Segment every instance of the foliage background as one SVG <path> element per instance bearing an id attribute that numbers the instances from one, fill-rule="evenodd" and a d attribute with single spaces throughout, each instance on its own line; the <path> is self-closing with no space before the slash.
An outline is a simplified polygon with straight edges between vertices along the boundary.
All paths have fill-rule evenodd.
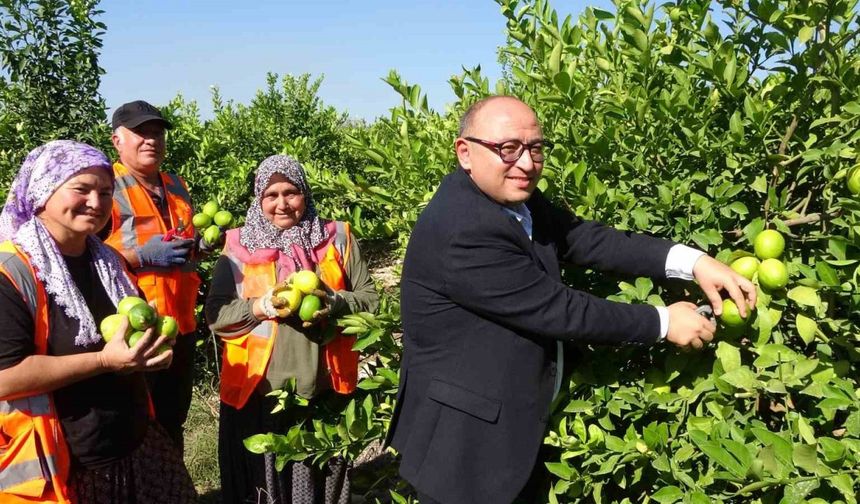
<path id="1" fill-rule="evenodd" d="M 780 229 L 789 240 L 785 257 L 792 279 L 785 292 L 761 292 L 755 318 L 740 330 L 721 329 L 717 343 L 697 354 L 683 354 L 663 345 L 648 349 L 571 346 L 566 389 L 554 404 L 552 427 L 545 441 L 550 448 L 548 502 L 856 502 L 860 448 L 860 391 L 858 387 L 858 295 L 860 207 L 844 183 L 858 164 L 859 75 L 857 2 L 853 0 L 683 0 L 661 4 L 618 0 L 614 10 L 587 9 L 579 18 L 560 19 L 548 1 L 497 0 L 508 38 L 498 52 L 506 78 L 493 85 L 474 67 L 449 80 L 458 100 L 443 112 L 431 110 L 419 86 L 404 82 L 394 70 L 385 79 L 402 102 L 373 124 L 354 121 L 318 100 L 319 81 L 307 76 L 271 76 L 250 104 L 223 103 L 216 89 L 214 119 L 201 121 L 196 105 L 178 97 L 164 107 L 177 129 L 170 132 L 167 167 L 185 177 L 198 204 L 213 199 L 242 216 L 250 199 L 254 167 L 268 154 L 288 152 L 304 162 L 324 215 L 351 221 L 360 238 L 374 250 L 401 255 L 416 217 L 455 162 L 451 147 L 461 112 L 476 100 L 491 93 L 513 93 L 534 107 L 555 144 L 540 187 L 559 204 L 585 217 L 695 245 L 728 262 L 750 252 L 753 238 L 764 228 Z M 97 57 L 101 31 L 94 2 L 43 2 L 3 2 L 0 132 L 0 180 L 7 183 L 25 150 L 49 138 L 69 135 L 106 145 L 103 105 L 97 93 Z M 398 292 L 388 288 L 379 314 L 350 316 L 339 322 L 360 337 L 357 345 L 367 356 L 360 391 L 341 411 L 319 411 L 313 424 L 248 440 L 249 449 L 276 451 L 280 462 L 310 458 L 320 463 L 338 453 L 355 459 L 385 433 L 396 390 L 400 353 Z M 564 274 L 568 284 L 625 302 L 659 304 L 702 297 L 692 284 L 612 277 L 571 267 Z M 217 343 L 202 332 L 201 365 L 209 372 L 200 385 L 216 383 Z M 75 112 L 66 117 L 38 113 L 56 102 Z M 385 467 L 364 488 L 370 496 L 392 467 Z M 280 394 L 285 407 L 304 407 L 287 389 Z M 65 31 L 71 47 L 57 52 L 55 35 Z M 393 492 L 384 498 L 404 503 L 407 498 Z"/>

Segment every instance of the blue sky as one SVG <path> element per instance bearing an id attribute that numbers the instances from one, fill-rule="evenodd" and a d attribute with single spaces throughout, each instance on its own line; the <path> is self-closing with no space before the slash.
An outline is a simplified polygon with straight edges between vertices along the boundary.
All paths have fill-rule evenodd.
<path id="1" fill-rule="evenodd" d="M 141 98 L 162 105 L 178 94 L 197 101 L 205 118 L 211 114 L 210 85 L 219 85 L 223 98 L 245 103 L 264 85 L 266 72 L 325 75 L 320 94 L 324 102 L 359 118 L 374 119 L 398 103 L 397 95 L 380 79 L 395 68 L 407 82 L 419 84 L 428 92 L 431 106 L 441 109 L 455 98 L 446 81 L 463 67 L 480 64 L 485 75 L 494 81 L 500 74 L 496 49 L 504 43 L 505 19 L 493 0 L 363 0 L 280 0 L 104 0 L 100 6 L 105 12 L 101 18 L 108 26 L 100 61 L 107 74 L 102 77 L 101 92 L 107 103 L 109 118 L 113 108 L 124 102 Z M 609 0 L 556 0 L 553 4 L 562 17 L 570 12 L 577 16 L 586 5 L 609 6 Z"/>

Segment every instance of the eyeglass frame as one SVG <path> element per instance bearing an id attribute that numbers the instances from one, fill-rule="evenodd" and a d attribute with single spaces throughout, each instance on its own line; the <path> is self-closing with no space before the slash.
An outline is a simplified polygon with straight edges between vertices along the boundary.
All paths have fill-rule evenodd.
<path id="1" fill-rule="evenodd" d="M 533 162 L 537 164 L 543 164 L 546 159 L 546 154 L 544 150 L 551 150 L 554 144 L 550 141 L 545 139 L 530 143 L 524 143 L 516 139 L 507 140 L 503 142 L 498 143 L 469 136 L 467 137 L 462 137 L 464 140 L 476 143 L 496 152 L 502 162 L 507 163 L 516 163 L 522 156 L 524 152 L 528 149 Z M 514 159 L 506 160 L 501 151 L 502 147 L 506 144 L 512 142 L 519 144 L 520 150 Z M 534 155 L 531 148 L 540 145 L 543 157 L 540 161 L 534 161 Z"/>

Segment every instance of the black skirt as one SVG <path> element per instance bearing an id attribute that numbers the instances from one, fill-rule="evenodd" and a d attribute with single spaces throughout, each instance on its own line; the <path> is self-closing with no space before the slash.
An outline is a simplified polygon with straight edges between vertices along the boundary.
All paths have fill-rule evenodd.
<path id="1" fill-rule="evenodd" d="M 130 455 L 111 464 L 91 469 L 83 468 L 72 468 L 69 486 L 73 495 L 73 502 L 84 504 L 158 504 L 166 503 L 177 504 L 193 503 L 197 501 L 197 495 L 192 481 L 177 448 L 160 425 L 153 421 L 149 424 L 142 442 Z"/>
<path id="2" fill-rule="evenodd" d="M 274 455 L 253 454 L 244 447 L 243 440 L 253 435 L 271 432 L 284 435 L 293 426 L 304 419 L 314 408 L 294 408 L 274 414 L 270 413 L 276 404 L 275 398 L 252 394 L 244 408 L 238 410 L 222 402 L 220 410 L 219 443 L 219 456 L 222 498 L 222 503 L 275 504 L 348 504 L 350 487 L 349 474 L 350 464 L 342 458 L 331 459 L 324 469 L 307 462 L 288 463 L 280 473 L 274 469 Z"/>

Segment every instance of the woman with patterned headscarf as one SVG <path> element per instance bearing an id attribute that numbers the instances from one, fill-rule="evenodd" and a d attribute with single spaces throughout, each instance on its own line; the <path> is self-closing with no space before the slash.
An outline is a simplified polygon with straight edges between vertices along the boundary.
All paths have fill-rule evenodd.
<path id="1" fill-rule="evenodd" d="M 115 252 L 94 236 L 105 224 L 111 212 L 113 181 L 111 164 L 102 152 L 86 144 L 63 140 L 50 142 L 30 152 L 14 180 L 0 219 L 0 374 L 0 502 L 146 503 L 195 501 L 194 486 L 178 454 L 162 429 L 150 419 L 147 393 L 143 372 L 166 368 L 171 362 L 172 350 L 157 354 L 158 347 L 168 341 L 149 330 L 131 349 L 123 338 L 128 325 L 125 320 L 107 344 L 97 332 L 98 321 L 114 312 L 121 298 L 138 293 Z"/>
<path id="2" fill-rule="evenodd" d="M 308 463 L 289 463 L 280 473 L 274 470 L 274 455 L 254 455 L 245 448 L 243 440 L 252 435 L 271 432 L 284 435 L 290 428 L 311 417 L 316 409 L 337 408 L 357 385 L 358 353 L 351 350 L 355 338 L 340 334 L 333 321 L 344 314 L 375 310 L 378 298 L 366 264 L 347 223 L 320 219 L 301 164 L 287 156 L 270 156 L 259 165 L 255 180 L 255 195 L 242 228 L 228 231 L 223 255 L 216 264 L 205 311 L 212 330 L 222 338 L 224 345 L 221 379 L 221 407 L 219 437 L 219 454 L 223 502 L 256 502 L 264 492 L 273 503 L 349 503 L 348 462 L 333 458 L 323 470 Z M 318 274 L 324 292 L 312 291 L 324 300 L 320 310 L 300 310 L 302 318 L 297 317 L 295 299 L 292 306 L 275 294 L 296 294 L 297 285 L 289 282 L 301 270 Z M 265 394 L 286 387 L 293 382 L 296 394 L 310 400 L 307 407 L 294 406 L 270 415 L 278 400 Z"/>

